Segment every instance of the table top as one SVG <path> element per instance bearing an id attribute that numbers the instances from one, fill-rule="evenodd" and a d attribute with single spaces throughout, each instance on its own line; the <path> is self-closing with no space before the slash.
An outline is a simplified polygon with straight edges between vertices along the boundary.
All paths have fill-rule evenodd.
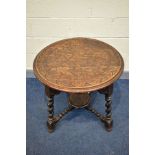
<path id="1" fill-rule="evenodd" d="M 106 43 L 94 39 L 77 37 L 79 38 L 75 38 L 65 39 L 51 44 L 43 49 L 36 57 L 34 61 L 33 68 L 35 76 L 45 85 L 60 91 L 77 93 L 84 92 L 89 92 L 101 89 L 111 84 L 119 78 L 123 72 L 124 64 L 122 57 L 116 49 Z"/>

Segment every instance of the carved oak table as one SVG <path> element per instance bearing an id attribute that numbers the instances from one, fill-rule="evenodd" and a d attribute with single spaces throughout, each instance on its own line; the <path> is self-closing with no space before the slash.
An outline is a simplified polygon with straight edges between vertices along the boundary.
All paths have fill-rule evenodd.
<path id="1" fill-rule="evenodd" d="M 84 108 L 89 111 L 95 114 L 105 125 L 106 130 L 111 132 L 112 128 L 112 106 L 111 108 L 112 101 L 113 83 L 121 76 L 124 67 L 124 63 L 122 57 L 116 49 L 106 43 L 94 39 L 84 38 L 72 38 L 59 41 L 49 45 L 40 52 L 36 57 L 34 61 L 33 68 L 35 76 L 44 84 L 45 88 L 45 92 L 48 98 L 48 119 L 47 124 L 49 133 L 53 131 L 57 122 L 67 113 L 75 108 Z M 90 96 L 93 91 L 97 91 L 100 93 L 105 95 L 105 105 L 106 109 L 105 111 L 105 115 L 98 113 L 95 109 L 91 107 L 90 102 Z M 68 93 L 68 108 L 59 114 L 54 116 L 54 96 L 60 93 L 60 92 L 64 92 Z"/>

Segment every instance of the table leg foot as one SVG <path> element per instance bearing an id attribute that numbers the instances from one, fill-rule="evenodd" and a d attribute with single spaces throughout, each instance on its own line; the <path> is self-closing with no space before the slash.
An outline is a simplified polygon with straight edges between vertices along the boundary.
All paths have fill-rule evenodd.
<path id="1" fill-rule="evenodd" d="M 112 131 L 113 121 L 111 120 L 105 120 L 104 124 L 106 129 L 108 132 Z"/>
<path id="2" fill-rule="evenodd" d="M 49 120 L 47 122 L 48 132 L 51 133 L 55 130 L 56 123 Z"/>

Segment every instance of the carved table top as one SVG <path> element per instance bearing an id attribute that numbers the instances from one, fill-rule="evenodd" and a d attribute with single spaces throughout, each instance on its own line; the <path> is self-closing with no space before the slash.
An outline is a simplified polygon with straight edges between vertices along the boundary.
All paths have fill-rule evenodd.
<path id="1" fill-rule="evenodd" d="M 122 57 L 116 49 L 106 43 L 94 39 L 84 38 L 70 38 L 72 39 L 67 39 L 59 41 L 49 45 L 40 52 L 36 57 L 34 61 L 33 67 L 35 76 L 44 84 L 52 88 L 62 91 L 75 93 L 76 92 L 88 92 L 101 89 L 111 84 L 119 78 L 123 71 L 124 63 Z"/>

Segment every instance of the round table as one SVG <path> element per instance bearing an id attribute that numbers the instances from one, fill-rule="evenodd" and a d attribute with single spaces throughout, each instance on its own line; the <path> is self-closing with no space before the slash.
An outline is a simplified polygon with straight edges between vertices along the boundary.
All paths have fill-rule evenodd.
<path id="1" fill-rule="evenodd" d="M 101 121 L 105 123 L 105 126 L 108 131 L 111 131 L 112 127 L 112 120 L 111 107 L 112 99 L 111 99 L 113 87 L 113 83 L 120 77 L 122 73 L 124 68 L 124 64 L 123 59 L 119 52 L 114 48 L 108 44 L 104 42 L 98 40 L 87 38 L 83 38 L 79 37 L 77 38 L 73 38 L 61 40 L 49 45 L 42 50 L 36 57 L 34 61 L 33 67 L 34 73 L 37 79 L 41 81 L 45 86 L 45 91 L 48 98 L 48 110 L 49 112 L 47 124 L 48 126 L 49 132 L 52 132 L 55 127 L 56 123 L 67 113 L 75 108 L 84 108 L 94 113 Z M 98 91 L 105 95 L 106 104 L 105 102 L 106 110 L 106 114 L 105 116 L 99 113 L 93 108 L 90 105 L 90 96 L 93 91 Z M 61 92 L 68 92 L 68 100 L 69 106 L 63 112 L 56 116 L 54 114 L 54 96 Z"/>

